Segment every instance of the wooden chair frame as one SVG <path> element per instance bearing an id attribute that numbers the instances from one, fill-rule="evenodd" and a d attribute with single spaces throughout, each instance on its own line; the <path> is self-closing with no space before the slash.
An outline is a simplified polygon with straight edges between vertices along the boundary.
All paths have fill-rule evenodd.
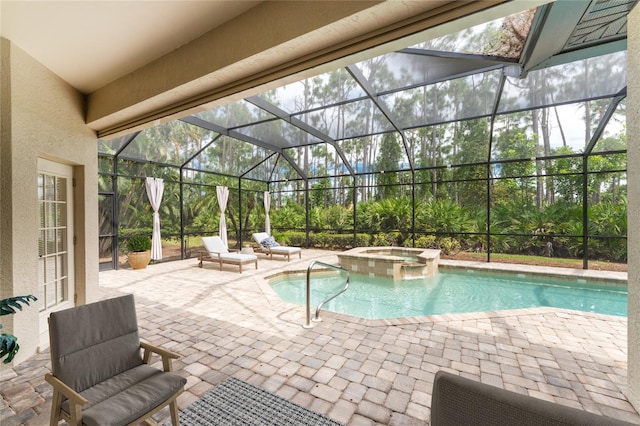
<path id="1" fill-rule="evenodd" d="M 242 273 L 243 265 L 248 264 L 254 263 L 257 270 L 258 268 L 258 261 L 257 256 L 255 259 L 243 260 L 237 259 L 239 260 L 223 259 L 220 253 L 211 252 L 211 253 L 203 250 L 199 252 L 199 267 L 202 268 L 203 266 L 203 262 L 208 261 L 218 263 L 220 271 L 222 268 L 223 264 L 228 264 L 235 265 L 239 266 L 239 272 Z M 229 252 L 237 252 L 238 250 L 234 249 L 230 249 Z M 211 256 L 216 255 L 218 256 Z"/>
<path id="2" fill-rule="evenodd" d="M 82 419 L 82 406 L 86 405 L 89 401 L 57 378 L 52 374 L 49 373 L 45 375 L 45 380 L 52 385 L 54 390 L 52 404 L 50 422 L 51 426 L 58 425 L 59 420 L 64 420 L 72 426 L 80 426 L 83 424 Z M 142 422 L 152 425 L 158 425 L 151 417 L 169 404 L 172 424 L 175 426 L 179 426 L 179 412 L 177 404 L 177 398 L 184 390 L 184 386 L 152 410 L 129 424 L 130 425 L 140 424 Z M 140 345 L 143 350 L 143 363 L 149 364 L 153 353 L 160 355 L 162 360 L 163 370 L 169 372 L 173 371 L 172 360 L 180 358 L 180 356 L 171 352 L 141 341 Z M 62 407 L 63 397 L 67 398 L 69 402 L 69 412 L 64 411 Z"/>

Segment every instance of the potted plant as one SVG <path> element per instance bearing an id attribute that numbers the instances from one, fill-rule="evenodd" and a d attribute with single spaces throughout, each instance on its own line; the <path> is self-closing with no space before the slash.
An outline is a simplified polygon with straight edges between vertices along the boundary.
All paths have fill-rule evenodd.
<path id="1" fill-rule="evenodd" d="M 0 359 L 4 358 L 3 363 L 7 364 L 11 362 L 20 348 L 17 342 L 17 337 L 11 334 L 5 333 L 0 334 Z M 16 296 L 0 300 L 0 315 L 8 315 L 16 313 L 16 309 L 22 310 L 21 304 L 29 305 L 31 301 L 37 301 L 36 297 L 32 295 L 28 295 L 24 296 Z M 2 324 L 0 324 L 0 328 L 2 328 Z"/>
<path id="2" fill-rule="evenodd" d="M 133 269 L 144 269 L 149 264 L 151 256 L 151 239 L 145 235 L 139 234 L 131 237 L 127 240 L 128 258 L 129 263 Z"/>

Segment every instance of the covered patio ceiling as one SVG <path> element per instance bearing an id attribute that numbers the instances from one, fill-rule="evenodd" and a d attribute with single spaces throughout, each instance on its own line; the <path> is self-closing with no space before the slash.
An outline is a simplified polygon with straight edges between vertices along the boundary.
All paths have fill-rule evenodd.
<path id="1" fill-rule="evenodd" d="M 157 161 L 166 165 L 270 182 L 278 165 L 285 161 L 304 181 L 310 177 L 295 161 L 295 150 L 322 144 L 337 159 L 333 175 L 357 175 L 358 159 L 345 153 L 344 144 L 357 139 L 363 140 L 391 133 L 402 143 L 404 154 L 397 170 L 413 170 L 417 165 L 406 134 L 414 129 L 454 121 L 493 117 L 500 114 L 594 99 L 625 97 L 625 82 L 601 79 L 599 84 L 571 89 L 571 76 L 564 67 L 577 61 L 586 61 L 588 68 L 621 68 L 624 74 L 626 59 L 626 16 L 639 0 L 581 1 L 560 0 L 540 7 L 433 40 L 360 62 L 230 103 L 209 108 L 203 106 L 202 111 L 158 126 L 172 143 L 181 145 L 178 155 L 154 159 L 154 153 L 134 146 L 150 129 L 100 143 L 100 154 L 147 162 Z M 240 146 L 251 152 L 252 162 L 241 167 L 231 164 L 213 166 L 201 158 L 212 147 L 223 142 Z M 447 102 L 433 101 L 420 112 L 402 110 L 403 102 L 440 85 L 447 89 Z M 455 93 L 456 81 L 466 82 L 475 89 L 471 101 L 468 92 Z M 554 78 L 542 92 L 534 82 L 542 79 Z M 187 135 L 200 134 L 196 141 Z M 181 127 L 180 134 L 170 135 Z M 561 93 L 557 87 L 566 87 Z"/>

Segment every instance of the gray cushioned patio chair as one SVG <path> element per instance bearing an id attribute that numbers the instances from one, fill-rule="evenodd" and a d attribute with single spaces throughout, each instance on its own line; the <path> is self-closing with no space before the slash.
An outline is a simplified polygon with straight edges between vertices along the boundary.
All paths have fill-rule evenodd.
<path id="1" fill-rule="evenodd" d="M 449 373 L 441 370 L 437 372 L 434 380 L 431 411 L 431 426 L 487 425 L 498 426 L 618 426 L 633 424 L 624 421 L 588 412 L 571 407 L 554 403 L 514 392 Z"/>
<path id="2" fill-rule="evenodd" d="M 51 314 L 49 320 L 50 346 L 52 373 L 45 376 L 46 381 L 54 387 L 50 425 L 57 425 L 59 420 L 65 420 L 73 426 L 86 425 L 120 425 L 137 424 L 143 421 L 154 423 L 150 417 L 169 404 L 173 426 L 179 424 L 176 398 L 184 389 L 186 379 L 172 372 L 171 360 L 179 357 L 168 351 L 140 342 L 133 295 L 127 295 L 56 312 Z M 153 351 L 162 357 L 163 370 L 148 365 Z"/>

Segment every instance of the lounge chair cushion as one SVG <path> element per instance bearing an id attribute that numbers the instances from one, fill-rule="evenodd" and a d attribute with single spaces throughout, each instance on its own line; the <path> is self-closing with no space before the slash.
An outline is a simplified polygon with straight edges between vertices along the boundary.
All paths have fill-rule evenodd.
<path id="1" fill-rule="evenodd" d="M 253 236 L 254 240 L 259 244 L 261 244 L 263 240 L 264 240 L 270 237 L 266 232 L 260 232 L 258 233 L 254 233 Z"/>
<path id="2" fill-rule="evenodd" d="M 229 253 L 227 246 L 223 243 L 220 237 L 216 236 L 212 236 L 210 237 L 202 237 L 203 244 L 206 250 L 211 253 L 219 253 L 223 254 L 225 253 Z"/>
<path id="3" fill-rule="evenodd" d="M 224 263 L 245 263 L 257 260 L 257 256 L 252 254 L 229 253 L 227 254 L 220 254 L 220 257 Z M 214 253 L 214 261 L 217 257 L 217 254 Z"/>
<path id="4" fill-rule="evenodd" d="M 257 260 L 257 256 L 250 254 L 230 253 L 229 251 L 222 241 L 218 236 L 214 236 L 210 237 L 201 237 L 206 250 L 210 253 L 211 258 L 214 260 L 218 259 L 218 253 L 222 261 L 228 263 L 245 263 Z"/>
<path id="5" fill-rule="evenodd" d="M 301 252 L 301 248 L 299 247 L 278 246 L 276 247 L 272 247 L 271 246 L 270 251 L 275 254 L 281 254 L 285 255 L 288 254 L 288 255 Z"/>

